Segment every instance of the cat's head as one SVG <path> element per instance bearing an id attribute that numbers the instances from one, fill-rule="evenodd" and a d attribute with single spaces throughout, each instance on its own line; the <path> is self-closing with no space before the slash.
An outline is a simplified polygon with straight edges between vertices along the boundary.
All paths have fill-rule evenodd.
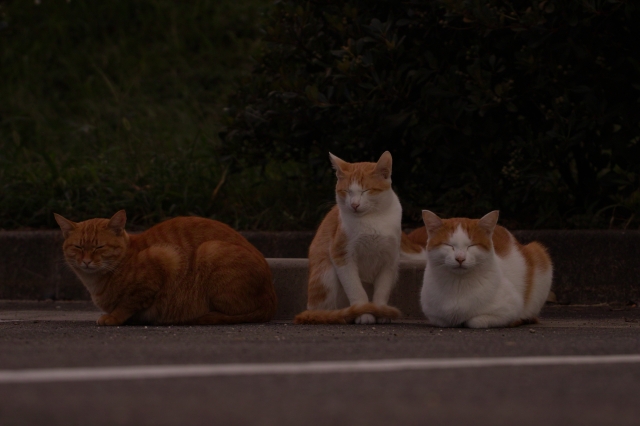
<path id="1" fill-rule="evenodd" d="M 428 261 L 431 267 L 438 268 L 443 268 L 457 274 L 464 274 L 481 265 L 493 255 L 494 250 L 492 236 L 498 220 L 499 214 L 497 210 L 487 214 L 480 219 L 455 218 L 449 219 L 442 219 L 432 212 L 424 209 L 422 215 L 425 224 L 428 237 L 427 244 Z"/>
<path id="2" fill-rule="evenodd" d="M 67 263 L 76 270 L 91 274 L 96 273 L 105 273 L 113 270 L 125 254 L 128 243 L 128 236 L 124 229 L 126 222 L 126 214 L 124 210 L 120 210 L 110 219 L 102 219 L 98 218 L 76 223 L 54 213 L 55 218 L 61 229 L 64 237 L 63 250 Z"/>
<path id="3" fill-rule="evenodd" d="M 330 153 L 330 159 L 337 175 L 336 194 L 336 200 L 341 210 L 357 216 L 369 213 L 387 205 L 391 189 L 392 155 L 386 150 L 380 158 L 377 163 L 368 162 L 350 163 L 344 161 Z"/>

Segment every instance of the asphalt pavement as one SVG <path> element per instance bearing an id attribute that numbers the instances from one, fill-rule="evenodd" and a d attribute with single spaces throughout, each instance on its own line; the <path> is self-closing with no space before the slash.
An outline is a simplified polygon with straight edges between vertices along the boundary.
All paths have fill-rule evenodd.
<path id="1" fill-rule="evenodd" d="M 0 302 L 0 425 L 304 425 L 421 425 L 426 424 L 535 425 L 640 425 L 640 309 L 631 305 L 570 306 L 549 305 L 544 308 L 540 324 L 507 329 L 476 330 L 434 328 L 418 320 L 405 320 L 386 325 L 304 326 L 285 321 L 262 324 L 199 327 L 195 326 L 156 327 L 152 326 L 99 327 L 94 324 L 100 313 L 90 304 L 82 302 Z M 622 362 L 610 355 L 631 355 Z M 40 375 L 24 379 L 34 371 Z M 420 365 L 407 368 L 407 362 Z"/>

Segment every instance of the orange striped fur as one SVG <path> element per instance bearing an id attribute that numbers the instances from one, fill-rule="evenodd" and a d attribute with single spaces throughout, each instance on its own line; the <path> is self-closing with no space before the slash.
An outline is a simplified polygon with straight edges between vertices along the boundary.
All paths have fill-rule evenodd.
<path id="1" fill-rule="evenodd" d="M 269 321 L 276 312 L 276 297 L 269 266 L 260 252 L 238 233 L 226 225 L 216 221 L 194 217 L 180 217 L 165 221 L 138 235 L 128 235 L 124 229 L 127 214 L 122 209 L 110 219 L 91 219 L 77 224 L 58 215 L 54 215 L 64 234 L 63 250 L 67 262 L 88 289 L 95 304 L 106 313 L 98 319 L 98 325 L 118 325 L 128 323 L 163 324 L 225 324 Z"/>
<path id="2" fill-rule="evenodd" d="M 425 246 L 413 241 L 408 235 L 402 232 L 401 237 L 401 252 L 409 254 L 418 254 L 423 251 Z"/>
<path id="3" fill-rule="evenodd" d="M 533 277 L 535 269 L 537 268 L 545 270 L 551 267 L 551 261 L 546 248 L 537 242 L 532 242 L 526 245 L 522 245 L 516 241 L 516 247 L 522 254 L 527 264 L 527 275 L 525 280 L 526 286 L 524 296 L 525 307 L 530 300 L 533 289 L 534 282 Z"/>
<path id="4" fill-rule="evenodd" d="M 376 305 L 372 303 L 367 303 L 362 305 L 356 305 L 341 309 L 335 310 L 324 310 L 320 311 L 308 310 L 297 315 L 294 320 L 294 324 L 350 324 L 355 322 L 356 318 L 364 314 L 370 314 L 378 318 L 396 319 L 400 317 L 400 311 L 393 307 L 382 305 Z"/>

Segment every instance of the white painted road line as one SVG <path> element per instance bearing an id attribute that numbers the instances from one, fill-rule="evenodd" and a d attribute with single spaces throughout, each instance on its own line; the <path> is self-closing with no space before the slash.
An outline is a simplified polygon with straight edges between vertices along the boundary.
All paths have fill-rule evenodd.
<path id="1" fill-rule="evenodd" d="M 636 355 L 564 356 L 512 357 L 482 358 L 435 359 L 406 359 L 347 361 L 327 361 L 296 363 L 230 364 L 135 366 L 87 368 L 34 369 L 18 370 L 0 370 L 0 384 L 17 383 L 110 380 L 156 379 L 195 377 L 261 375 L 306 374 L 327 373 L 366 373 L 401 371 L 493 367 L 554 366 L 571 366 L 601 364 L 640 363 L 640 354 Z"/>

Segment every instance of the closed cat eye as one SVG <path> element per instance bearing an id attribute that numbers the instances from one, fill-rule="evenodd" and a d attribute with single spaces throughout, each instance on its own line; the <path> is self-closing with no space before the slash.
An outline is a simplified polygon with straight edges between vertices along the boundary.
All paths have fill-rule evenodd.
<path id="1" fill-rule="evenodd" d="M 82 246 L 74 245 L 75 248 L 83 250 L 82 249 L 84 248 Z"/>
<path id="2" fill-rule="evenodd" d="M 103 245 L 95 247 L 95 249 L 100 249 L 105 247 L 105 245 Z"/>

